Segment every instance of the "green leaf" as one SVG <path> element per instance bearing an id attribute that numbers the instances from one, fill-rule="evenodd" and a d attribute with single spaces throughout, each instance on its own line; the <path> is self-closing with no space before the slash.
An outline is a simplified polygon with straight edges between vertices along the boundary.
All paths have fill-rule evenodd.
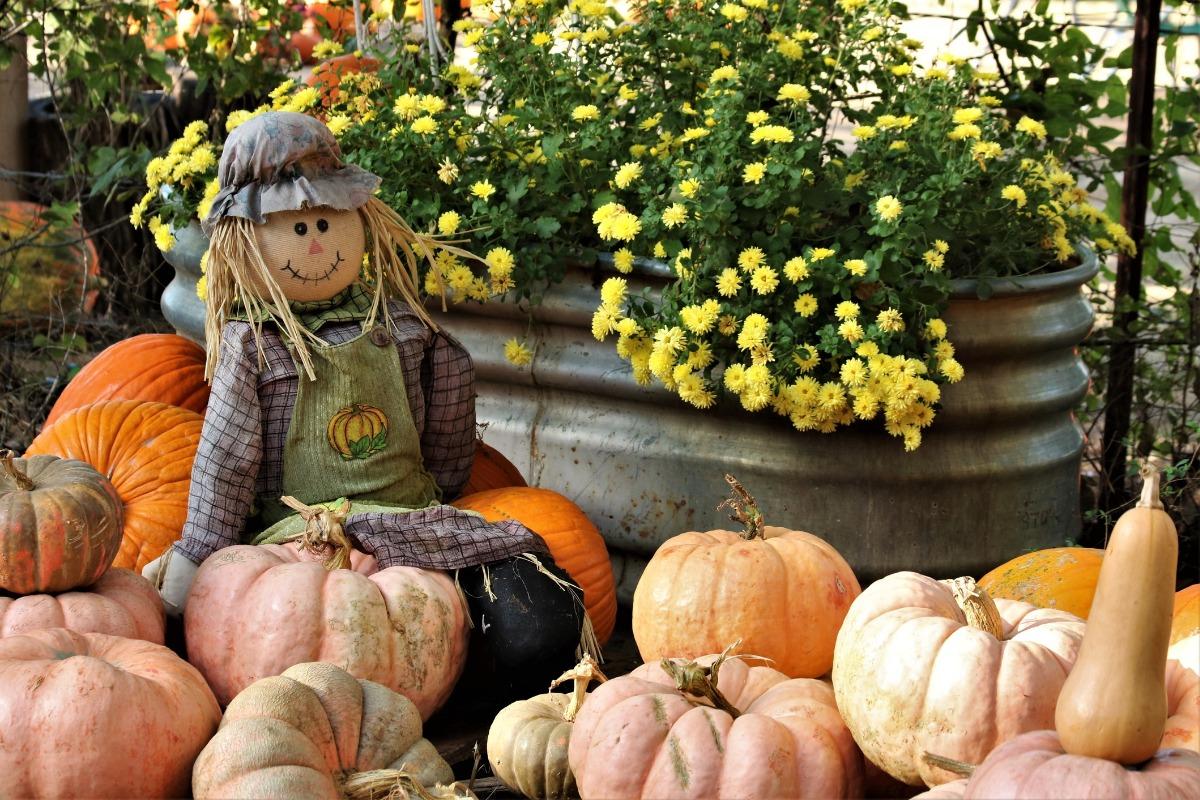
<path id="1" fill-rule="evenodd" d="M 561 222 L 556 218 L 543 216 L 537 218 L 534 222 L 534 227 L 537 234 L 541 238 L 546 239 L 558 232 L 561 228 Z"/>

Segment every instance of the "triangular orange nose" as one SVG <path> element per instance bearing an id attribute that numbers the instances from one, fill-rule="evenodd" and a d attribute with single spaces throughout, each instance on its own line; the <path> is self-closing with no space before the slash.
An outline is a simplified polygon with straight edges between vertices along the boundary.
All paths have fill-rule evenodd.
<path id="1" fill-rule="evenodd" d="M 324 252 L 324 248 L 320 244 L 318 240 L 314 238 L 310 246 L 308 253 L 312 255 L 320 254 Z"/>

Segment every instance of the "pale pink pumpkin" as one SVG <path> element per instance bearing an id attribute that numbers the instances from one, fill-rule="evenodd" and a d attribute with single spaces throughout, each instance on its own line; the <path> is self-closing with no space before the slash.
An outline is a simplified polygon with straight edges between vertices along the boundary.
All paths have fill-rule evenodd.
<path id="1" fill-rule="evenodd" d="M 1159 749 L 1184 748 L 1200 751 L 1200 675 L 1173 659 L 1166 662 L 1165 682 L 1167 693 L 1167 710 L 1168 716 Z"/>
<path id="2" fill-rule="evenodd" d="M 1133 770 L 1113 761 L 1066 754 L 1057 734 L 1050 729 L 1024 733 L 996 748 L 968 779 L 958 780 L 917 796 L 921 800 L 993 799 L 1020 800 L 1042 800 L 1046 798 L 1070 798 L 1074 800 L 1122 800 L 1127 797 L 1142 800 L 1173 800 L 1200 797 L 1200 753 L 1185 749 L 1160 750 L 1153 758 Z"/>
<path id="3" fill-rule="evenodd" d="M 56 594 L 33 594 L 13 597 L 0 594 L 0 637 L 49 628 L 64 628 L 83 633 L 100 633 L 164 644 L 164 610 L 160 596 L 148 580 L 129 570 L 114 568 L 108 571 L 95 583 L 82 589 Z"/>
<path id="4" fill-rule="evenodd" d="M 1082 642 L 1085 623 L 1073 615 L 1016 601 L 996 600 L 998 635 L 969 624 L 949 585 L 912 572 L 900 572 L 875 582 L 855 600 L 837 637 L 832 677 L 839 709 L 865 756 L 891 775 L 908 784 L 933 786 L 956 779 L 957 775 L 926 763 L 922 756 L 926 751 L 967 763 L 980 763 L 994 747 L 1026 731 L 1053 728 L 1057 698 Z"/>
<path id="5" fill-rule="evenodd" d="M 400 566 L 380 571 L 374 557 L 353 551 L 350 569 L 326 569 L 320 558 L 290 545 L 233 546 L 215 553 L 201 565 L 190 591 L 184 616 L 188 656 L 205 677 L 223 706 L 257 679 L 280 674 L 295 664 L 318 661 L 335 664 L 357 678 L 375 681 L 410 698 L 426 720 L 448 697 L 464 665 L 468 634 L 468 620 L 464 604 L 451 579 L 441 572 Z"/>
<path id="6" fill-rule="evenodd" d="M 606 682 L 593 691 L 577 717 L 569 745 L 569 758 L 581 798 L 609 799 L 674 797 L 717 798 L 831 798 L 859 796 L 862 785 L 862 757 L 838 713 L 830 685 L 817 679 L 794 679 L 766 666 L 751 667 L 735 659 L 720 666 L 717 688 L 740 714 L 735 718 L 728 713 L 686 698 L 658 663 L 643 665 L 629 674 Z M 717 656 L 706 656 L 697 662 L 710 665 Z"/>
<path id="7" fill-rule="evenodd" d="M 187 796 L 193 761 L 216 730 L 221 716 L 217 702 L 197 671 L 165 647 L 135 639 L 49 628 L 0 639 L 0 798 L 111 798 Z"/>

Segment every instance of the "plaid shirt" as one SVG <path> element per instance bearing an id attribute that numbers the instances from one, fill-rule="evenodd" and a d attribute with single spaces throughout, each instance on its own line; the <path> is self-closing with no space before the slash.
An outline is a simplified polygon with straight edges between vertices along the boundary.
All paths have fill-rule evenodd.
<path id="1" fill-rule="evenodd" d="M 212 379 L 211 395 L 192 472 L 187 518 L 176 550 L 198 564 L 218 549 L 239 543 L 260 497 L 278 498 L 283 492 L 283 450 L 298 390 L 298 370 L 278 331 L 269 323 L 263 324 L 261 360 L 250 323 L 231 320 L 223 330 L 220 358 Z M 447 499 L 456 497 L 469 478 L 475 451 L 474 367 L 468 353 L 449 334 L 429 329 L 405 304 L 391 303 L 389 309 L 406 389 L 425 465 Z M 496 561 L 526 552 L 548 552 L 539 536 L 513 520 L 493 524 L 447 505 L 406 513 L 349 515 L 344 528 L 363 550 L 376 556 L 383 568 L 400 565 L 437 569 L 453 569 Z M 318 332 L 328 344 L 343 344 L 361 333 L 359 320 L 329 321 Z"/>

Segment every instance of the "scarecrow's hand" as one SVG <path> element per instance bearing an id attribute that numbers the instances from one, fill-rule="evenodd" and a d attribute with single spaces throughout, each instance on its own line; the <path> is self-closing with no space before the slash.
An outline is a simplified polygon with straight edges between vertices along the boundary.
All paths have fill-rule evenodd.
<path id="1" fill-rule="evenodd" d="M 199 567 L 196 563 L 172 548 L 158 558 L 146 564 L 141 574 L 150 581 L 160 593 L 167 614 L 175 617 L 182 616 L 189 591 Z"/>

